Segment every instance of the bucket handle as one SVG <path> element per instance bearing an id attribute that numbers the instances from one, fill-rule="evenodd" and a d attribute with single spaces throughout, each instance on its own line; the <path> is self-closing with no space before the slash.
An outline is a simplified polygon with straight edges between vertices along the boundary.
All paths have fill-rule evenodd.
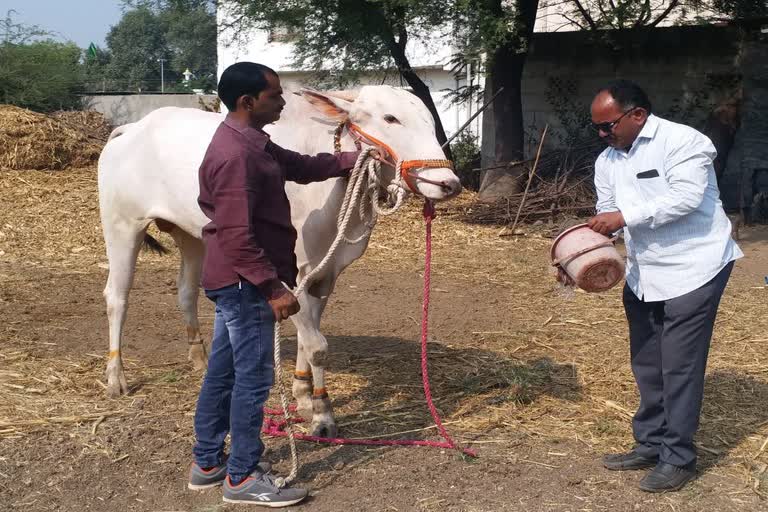
<path id="1" fill-rule="evenodd" d="M 563 257 L 556 260 L 552 262 L 552 266 L 560 266 L 563 261 L 569 260 L 575 258 L 593 250 L 611 245 L 618 239 L 618 235 L 615 235 L 608 240 L 607 240 L 580 250 L 572 254 Z"/>

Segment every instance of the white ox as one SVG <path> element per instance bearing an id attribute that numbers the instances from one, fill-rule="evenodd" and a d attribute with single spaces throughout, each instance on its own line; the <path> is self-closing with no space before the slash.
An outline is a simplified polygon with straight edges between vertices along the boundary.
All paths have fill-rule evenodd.
<path id="1" fill-rule="evenodd" d="M 144 241 L 153 241 L 145 231 L 153 220 L 173 237 L 181 252 L 181 265 L 178 277 L 178 300 L 186 323 L 190 359 L 199 369 L 206 365 L 206 351 L 199 330 L 197 304 L 204 246 L 201 240 L 201 230 L 208 220 L 198 207 L 198 169 L 211 139 L 224 116 L 193 109 L 161 108 L 135 123 L 116 128 L 100 157 L 98 179 L 100 210 L 109 264 L 109 275 L 104 293 L 108 311 L 110 350 L 106 373 L 108 382 L 107 393 L 112 398 L 128 392 L 120 353 L 122 331 L 138 253 Z M 333 151 L 333 130 L 340 120 L 348 119 L 363 131 L 387 145 L 402 160 L 445 158 L 436 139 L 432 117 L 420 101 L 409 92 L 386 86 L 368 86 L 362 88 L 357 96 L 322 94 L 289 95 L 281 120 L 267 129 L 276 144 L 306 154 Z M 324 389 L 324 367 L 328 345 L 319 328 L 322 313 L 339 274 L 363 253 L 368 243 L 364 241 L 356 244 L 343 244 L 329 265 L 298 298 L 302 310 L 292 318 L 298 332 L 297 375 L 311 375 L 311 380 L 294 379 L 293 392 L 301 415 L 312 418 L 311 432 L 316 435 L 335 436 L 336 426 L 328 399 L 312 400 L 312 389 Z M 322 261 L 336 234 L 337 220 L 347 180 L 332 179 L 325 182 L 303 185 L 287 182 L 286 189 L 292 208 L 292 222 L 298 232 L 296 251 L 300 280 Z M 415 180 L 418 193 L 432 200 L 446 200 L 461 192 L 460 181 L 450 168 L 416 169 L 413 174 L 428 181 Z M 355 238 L 367 228 L 355 215 L 349 229 L 349 238 Z M 342 141 L 344 150 L 354 150 L 353 142 L 347 134 Z M 385 166 L 389 181 L 394 177 L 393 168 Z"/>

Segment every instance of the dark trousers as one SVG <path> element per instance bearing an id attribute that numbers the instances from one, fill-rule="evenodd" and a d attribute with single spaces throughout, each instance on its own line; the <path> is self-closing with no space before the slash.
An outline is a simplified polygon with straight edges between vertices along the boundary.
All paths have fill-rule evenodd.
<path id="1" fill-rule="evenodd" d="M 630 331 L 631 364 L 640 394 L 640 405 L 633 419 L 634 436 L 637 442 L 637 452 L 644 456 L 679 466 L 695 463 L 696 459 L 693 437 L 698 427 L 703 394 L 705 370 L 712 333 L 719 303 L 733 267 L 732 261 L 710 281 L 701 287 L 682 296 L 663 301 L 647 302 L 640 300 L 625 284 L 623 298 Z"/>
<path id="2" fill-rule="evenodd" d="M 222 462 L 225 438 L 230 433 L 230 456 L 227 463 L 229 477 L 236 483 L 256 469 L 264 448 L 260 437 L 263 418 L 263 408 L 274 381 L 274 316 L 270 306 L 258 288 L 243 280 L 240 284 L 214 290 L 206 290 L 206 294 L 215 304 L 214 331 L 207 372 L 199 395 L 194 422 L 196 441 L 193 450 L 196 463 L 202 468 L 216 466 Z"/>

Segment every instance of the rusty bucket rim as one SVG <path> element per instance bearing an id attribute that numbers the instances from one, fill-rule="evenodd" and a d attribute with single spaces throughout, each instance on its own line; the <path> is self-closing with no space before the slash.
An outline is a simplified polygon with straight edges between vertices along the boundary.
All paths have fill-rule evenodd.
<path id="1" fill-rule="evenodd" d="M 568 234 L 574 231 L 584 228 L 590 229 L 587 223 L 582 223 L 570 227 L 565 230 L 558 235 L 554 240 L 550 249 L 550 259 L 553 265 L 556 260 L 555 255 L 555 250 L 557 246 L 563 237 Z"/>

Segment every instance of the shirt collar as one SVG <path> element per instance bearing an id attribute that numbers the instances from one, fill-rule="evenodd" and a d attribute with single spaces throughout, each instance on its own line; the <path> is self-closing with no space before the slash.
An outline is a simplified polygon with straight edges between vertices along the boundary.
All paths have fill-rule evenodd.
<path id="1" fill-rule="evenodd" d="M 243 123 L 238 120 L 230 114 L 227 115 L 223 123 L 243 135 L 252 144 L 256 144 L 260 149 L 264 149 L 270 140 L 270 136 L 265 132 Z"/>
<path id="2" fill-rule="evenodd" d="M 626 151 L 615 148 L 611 148 L 613 154 L 625 158 L 629 158 L 630 155 L 637 146 L 640 139 L 647 139 L 652 140 L 655 136 L 658 130 L 659 124 L 659 118 L 651 114 L 647 119 L 643 127 L 630 148 Z"/>
<path id="3" fill-rule="evenodd" d="M 659 126 L 659 121 L 657 117 L 652 114 L 648 116 L 648 117 L 641 131 L 638 135 L 637 139 L 645 138 L 650 139 L 654 138 Z"/>

